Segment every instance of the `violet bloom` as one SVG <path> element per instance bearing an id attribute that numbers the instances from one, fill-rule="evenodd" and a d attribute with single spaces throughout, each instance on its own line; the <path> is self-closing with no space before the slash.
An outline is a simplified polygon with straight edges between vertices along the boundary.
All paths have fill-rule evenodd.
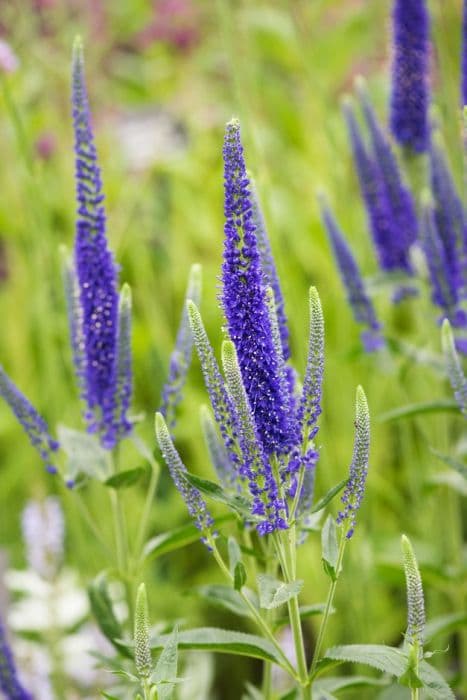
<path id="1" fill-rule="evenodd" d="M 398 164 L 390 143 L 377 119 L 373 109 L 364 89 L 360 86 L 360 93 L 363 111 L 370 134 L 374 159 L 381 175 L 387 199 L 390 209 L 392 229 L 391 247 L 394 251 L 394 267 L 406 272 L 412 275 L 412 269 L 409 258 L 410 247 L 416 242 L 418 231 L 418 225 L 413 197 L 405 184 Z"/>
<path id="2" fill-rule="evenodd" d="M 243 380 L 253 413 L 258 432 L 266 454 L 285 453 L 293 440 L 290 411 L 290 395 L 284 395 L 281 373 L 283 358 L 279 357 L 273 341 L 273 330 L 267 302 L 267 290 L 264 282 L 253 214 L 250 188 L 245 165 L 238 121 L 233 119 L 226 127 L 223 153 L 224 157 L 225 225 L 224 261 L 222 269 L 222 301 L 230 337 L 235 344 Z"/>
<path id="3" fill-rule="evenodd" d="M 113 256 L 108 247 L 100 170 L 97 161 L 97 153 L 94 141 L 84 77 L 83 55 L 81 41 L 76 41 L 73 54 L 73 92 L 72 96 L 76 162 L 76 191 L 78 204 L 75 245 L 75 265 L 79 286 L 82 311 L 82 333 L 84 341 L 85 369 L 85 386 L 84 395 L 88 408 L 86 415 L 89 432 L 100 432 L 103 446 L 111 449 L 116 443 L 121 428 L 116 417 L 117 405 L 118 302 L 117 283 L 117 271 Z"/>
<path id="4" fill-rule="evenodd" d="M 0 71 L 7 73 L 13 73 L 18 69 L 19 65 L 19 60 L 9 44 L 5 41 L 0 39 Z"/>
<path id="5" fill-rule="evenodd" d="M 425 0 L 395 0 L 393 7 L 393 45 L 394 49 L 392 69 L 390 127 L 395 140 L 402 146 L 416 153 L 421 153 L 427 150 L 429 143 L 429 125 L 428 121 L 429 91 L 428 79 L 429 75 L 429 17 Z"/>
<path id="6" fill-rule="evenodd" d="M 381 269 L 388 271 L 407 267 L 406 254 L 401 257 L 397 239 L 394 235 L 392 219 L 392 213 L 385 186 L 376 158 L 371 157 L 365 146 L 352 109 L 346 101 L 343 106 L 344 114 L 347 125 L 361 192 L 364 201 L 368 222 L 376 252 Z"/>
<path id="7" fill-rule="evenodd" d="M 440 145 L 432 142 L 430 149 L 431 187 L 434 200 L 434 215 L 437 228 L 445 253 L 447 273 L 452 281 L 452 285 L 457 291 L 459 297 L 465 296 L 467 288 L 467 247 L 465 239 L 467 227 L 462 203 L 457 191 L 444 153 Z"/>
<path id="8" fill-rule="evenodd" d="M 362 277 L 356 261 L 348 244 L 338 226 L 328 206 L 321 202 L 321 213 L 324 225 L 327 232 L 342 279 L 354 317 L 357 322 L 366 326 L 365 330 L 360 335 L 366 352 L 371 352 L 379 350 L 384 347 L 384 340 L 380 333 L 381 325 L 377 319 L 373 305 L 366 291 Z"/>
<path id="9" fill-rule="evenodd" d="M 53 458 L 52 455 L 59 448 L 59 444 L 50 435 L 47 424 L 42 417 L 10 379 L 0 365 L 0 394 L 9 406 L 27 434 L 32 445 L 35 447 L 44 463 L 46 468 L 49 473 L 55 474 L 58 471 L 52 462 Z"/>
<path id="10" fill-rule="evenodd" d="M 33 696 L 25 690 L 20 682 L 12 652 L 6 636 L 4 627 L 0 618 L 0 689 L 8 700 L 33 700 Z"/>

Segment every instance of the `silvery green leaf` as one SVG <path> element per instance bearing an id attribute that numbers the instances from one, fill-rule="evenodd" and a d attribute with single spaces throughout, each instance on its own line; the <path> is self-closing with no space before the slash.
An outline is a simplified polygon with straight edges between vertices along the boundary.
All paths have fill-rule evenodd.
<path id="1" fill-rule="evenodd" d="M 336 646 L 327 650 L 324 656 L 324 660 L 333 660 L 342 663 L 348 662 L 353 663 L 366 664 L 385 672 L 398 677 L 404 673 L 407 667 L 407 655 L 400 650 L 395 648 L 383 645 L 362 644 L 360 645 L 350 645 Z"/>
<path id="2" fill-rule="evenodd" d="M 112 473 L 109 451 L 105 450 L 99 443 L 97 436 L 72 429 L 60 424 L 57 428 L 58 439 L 62 447 L 68 458 L 66 468 L 66 479 L 74 480 L 80 474 L 103 481 L 110 477 Z"/>
<path id="3" fill-rule="evenodd" d="M 240 591 L 246 583 L 247 576 L 245 567 L 241 561 L 238 561 L 235 566 L 234 573 L 234 587 L 236 591 Z"/>
<path id="4" fill-rule="evenodd" d="M 229 535 L 228 542 L 229 568 L 232 575 L 234 575 L 235 568 L 238 563 L 242 560 L 242 556 L 240 547 L 234 537 L 230 536 Z"/>
<path id="5" fill-rule="evenodd" d="M 154 671 L 151 677 L 151 682 L 157 684 L 158 688 L 158 700 L 169 700 L 173 697 L 174 681 L 177 677 L 178 653 L 178 630 L 176 626 L 172 633 L 168 638 L 166 643 L 158 660 Z"/>
<path id="6" fill-rule="evenodd" d="M 337 529 L 334 518 L 329 514 L 322 529 L 322 560 L 324 568 L 329 577 L 334 581 L 337 579 L 338 573 L 336 569 L 338 558 Z"/>
<path id="7" fill-rule="evenodd" d="M 288 583 L 282 582 L 267 574 L 261 574 L 257 577 L 260 602 L 260 607 L 264 609 L 272 609 L 280 606 L 299 594 L 303 586 L 303 581 L 299 580 Z"/>
<path id="8" fill-rule="evenodd" d="M 195 589 L 195 593 L 218 607 L 228 610 L 237 615 L 245 617 L 251 617 L 251 614 L 238 592 L 230 586 L 217 584 L 219 585 L 208 585 L 200 586 Z M 253 597 L 252 591 L 250 597 Z"/>
<path id="9" fill-rule="evenodd" d="M 432 666 L 423 660 L 420 663 L 418 674 L 422 682 L 426 695 L 432 700 L 455 700 L 455 695 L 440 673 Z"/>

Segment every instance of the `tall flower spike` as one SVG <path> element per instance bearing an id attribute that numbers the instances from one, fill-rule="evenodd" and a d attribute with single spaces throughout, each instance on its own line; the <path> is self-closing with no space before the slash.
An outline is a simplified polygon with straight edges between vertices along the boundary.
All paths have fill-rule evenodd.
<path id="1" fill-rule="evenodd" d="M 10 379 L 0 365 L 0 394 L 6 402 L 27 434 L 32 445 L 35 447 L 44 463 L 47 470 L 50 474 L 54 474 L 58 471 L 51 461 L 53 460 L 52 453 L 57 451 L 59 444 L 50 435 L 47 424 L 42 417 Z"/>
<path id="2" fill-rule="evenodd" d="M 434 213 L 437 229 L 445 252 L 447 271 L 452 281 L 452 285 L 458 292 L 459 296 L 466 297 L 467 289 L 467 247 L 465 243 L 465 238 L 467 226 L 461 200 L 458 194 L 444 153 L 441 144 L 434 138 L 430 148 L 431 187 L 434 200 Z M 465 321 L 467 326 L 467 317 Z"/>
<path id="3" fill-rule="evenodd" d="M 156 413 L 156 418 L 155 423 L 157 440 L 164 459 L 168 467 L 173 480 L 185 503 L 191 516 L 194 520 L 196 526 L 202 533 L 206 533 L 212 526 L 213 520 L 208 510 L 207 506 L 198 489 L 190 485 L 186 478 L 187 470 L 180 457 L 174 445 L 164 419 L 161 413 Z"/>
<path id="4" fill-rule="evenodd" d="M 254 181 L 251 181 L 253 221 L 256 228 L 256 234 L 262 269 L 265 279 L 266 286 L 272 288 L 275 302 L 276 312 L 281 342 L 283 357 L 286 362 L 290 357 L 289 332 L 285 308 L 285 304 L 276 267 L 266 226 L 262 210 L 260 204 Z"/>
<path id="5" fill-rule="evenodd" d="M 462 53 L 461 67 L 462 71 L 461 94 L 461 100 L 462 106 L 467 106 L 467 0 L 464 0 L 463 5 L 462 34 L 462 45 L 461 49 Z"/>
<path id="6" fill-rule="evenodd" d="M 90 432 L 100 432 L 103 446 L 111 448 L 115 445 L 117 437 L 115 414 L 117 367 L 117 323 L 118 311 L 117 270 L 107 242 L 101 177 L 90 119 L 90 115 L 84 77 L 83 51 L 81 41 L 77 40 L 74 45 L 72 70 L 73 78 L 72 98 L 75 145 L 77 216 L 75 246 L 75 264 L 79 283 L 82 312 L 84 345 L 86 361 L 85 378 L 85 398 L 88 406 L 87 417 Z"/>
<path id="7" fill-rule="evenodd" d="M 33 696 L 24 689 L 18 678 L 18 675 L 13 656 L 10 646 L 6 637 L 6 632 L 0 619 L 0 689 L 8 700 L 33 700 Z"/>
<path id="8" fill-rule="evenodd" d="M 413 198 L 408 188 L 404 183 L 400 169 L 390 143 L 377 119 L 367 94 L 363 80 L 357 80 L 357 86 L 366 122 L 370 133 L 374 157 L 382 177 L 391 213 L 392 231 L 392 247 L 395 253 L 395 261 L 400 269 L 410 274 L 412 270 L 409 258 L 410 247 L 417 240 L 418 225 Z"/>
<path id="9" fill-rule="evenodd" d="M 204 404 L 200 410 L 200 418 L 202 431 L 211 462 L 220 481 L 225 487 L 233 487 L 235 482 L 236 475 L 225 446 L 219 436 L 215 421 L 208 407 Z"/>
<path id="10" fill-rule="evenodd" d="M 183 388 L 191 361 L 193 340 L 188 317 L 187 301 L 190 300 L 197 305 L 200 305 L 201 293 L 201 266 L 197 264 L 192 266 L 190 271 L 183 309 L 174 349 L 169 362 L 169 375 L 162 392 L 162 399 L 160 411 L 165 418 L 170 429 L 174 429 L 176 418 L 176 409 L 181 400 Z"/>
<path id="11" fill-rule="evenodd" d="M 193 334 L 194 342 L 199 358 L 206 386 L 214 413 L 229 459 L 238 469 L 241 461 L 241 453 L 237 442 L 238 420 L 236 408 L 226 390 L 220 370 L 202 321 L 201 315 L 195 304 L 190 299 L 187 303 L 187 309 L 190 326 Z"/>
<path id="12" fill-rule="evenodd" d="M 445 250 L 440 238 L 436 223 L 430 193 L 423 193 L 422 210 L 421 242 L 429 272 L 432 291 L 432 300 L 434 304 L 440 307 L 447 318 L 455 324 L 456 320 L 458 296 L 455 283 L 451 276 L 447 262 Z"/>
<path id="13" fill-rule="evenodd" d="M 290 442 L 290 395 L 283 395 L 281 378 L 280 361 L 273 343 L 271 323 L 267 305 L 266 290 L 262 272 L 249 186 L 241 143 L 239 122 L 233 119 L 226 127 L 223 153 L 224 157 L 225 225 L 224 261 L 222 268 L 222 301 L 229 334 L 236 347 L 243 380 L 250 402 L 261 441 L 267 454 L 286 452 Z"/>
<path id="14" fill-rule="evenodd" d="M 368 153 L 362 137 L 349 101 L 345 100 L 343 104 L 343 111 L 347 126 L 355 164 L 359 181 L 361 194 L 364 201 L 368 223 L 373 240 L 380 267 L 388 271 L 400 268 L 403 263 L 394 234 L 392 222 L 392 213 L 385 187 L 378 164 Z"/>
<path id="15" fill-rule="evenodd" d="M 288 527 L 286 520 L 285 504 L 279 492 L 279 488 L 274 477 L 271 466 L 258 435 L 256 426 L 246 390 L 244 386 L 235 346 L 231 341 L 224 341 L 222 349 L 222 362 L 229 390 L 239 415 L 240 425 L 240 433 L 239 438 L 243 456 L 241 472 L 247 478 L 250 492 L 253 498 L 252 514 L 260 519 L 256 529 L 260 535 L 268 534 L 280 529 L 284 529 Z"/>
<path id="16" fill-rule="evenodd" d="M 344 286 L 347 292 L 347 297 L 355 319 L 359 323 L 364 324 L 366 328 L 361 335 L 362 341 L 367 352 L 375 351 L 384 347 L 384 340 L 379 332 L 381 327 L 377 319 L 372 303 L 365 290 L 364 283 L 358 266 L 348 244 L 338 226 L 328 206 L 322 200 L 321 205 L 321 213 L 324 225 L 333 249 L 337 264 L 339 268 Z"/>
<path id="17" fill-rule="evenodd" d="M 393 20 L 393 53 L 390 112 L 390 127 L 395 140 L 402 146 L 416 153 L 421 153 L 427 150 L 429 145 L 429 125 L 428 118 L 429 96 L 429 17 L 425 0 L 394 0 L 392 22 Z"/>
<path id="18" fill-rule="evenodd" d="M 148 606 L 145 586 L 142 582 L 138 588 L 136 600 L 134 626 L 134 638 L 135 650 L 134 655 L 136 668 L 140 679 L 146 679 L 150 676 L 152 665 L 150 642 L 150 636 Z"/>
<path id="19" fill-rule="evenodd" d="M 450 323 L 445 318 L 442 325 L 442 345 L 443 353 L 445 358 L 448 376 L 457 402 L 463 414 L 467 419 L 467 380 L 462 369 L 461 362 L 456 349 Z"/>
<path id="20" fill-rule="evenodd" d="M 344 525 L 346 539 L 350 539 L 354 532 L 356 521 L 356 516 L 361 504 L 364 493 L 368 469 L 370 441 L 370 418 L 366 396 L 361 386 L 358 386 L 356 396 L 356 406 L 355 435 L 353 457 L 348 481 L 341 500 L 344 506 L 343 510 L 339 512 L 336 523 Z"/>
<path id="21" fill-rule="evenodd" d="M 116 401 L 116 426 L 117 434 L 119 439 L 124 437 L 130 433 L 132 429 L 132 425 L 128 417 L 128 411 L 131 403 L 133 383 L 132 368 L 131 335 L 132 301 L 131 290 L 128 284 L 124 284 L 120 293 L 118 315 L 118 337 L 117 360 Z"/>
<path id="22" fill-rule="evenodd" d="M 401 544 L 403 555 L 403 562 L 406 581 L 407 593 L 408 621 L 406 635 L 406 642 L 411 645 L 416 647 L 421 657 L 423 654 L 423 641 L 425 625 L 425 614 L 424 597 L 421 578 L 416 558 L 409 540 L 405 535 L 402 535 Z"/>
<path id="23" fill-rule="evenodd" d="M 324 362 L 324 321 L 320 299 L 316 287 L 310 287 L 309 294 L 310 324 L 308 354 L 304 380 L 297 416 L 300 444 L 293 455 L 289 466 L 296 464 L 292 471 L 303 468 L 307 471 L 314 472 L 319 455 L 315 448 L 314 439 L 318 430 L 317 421 L 321 412 L 321 403 Z M 307 475 L 305 487 L 300 495 L 301 510 L 305 510 L 307 506 L 311 506 L 313 494 L 314 475 Z"/>

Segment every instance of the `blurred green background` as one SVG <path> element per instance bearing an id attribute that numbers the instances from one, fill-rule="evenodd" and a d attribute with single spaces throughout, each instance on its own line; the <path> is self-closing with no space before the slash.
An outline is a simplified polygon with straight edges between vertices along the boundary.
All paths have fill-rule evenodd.
<path id="1" fill-rule="evenodd" d="M 134 296 L 134 413 L 145 413 L 138 432 L 153 446 L 153 412 L 157 408 L 180 315 L 188 270 L 193 261 L 203 263 L 203 315 L 216 350 L 220 350 L 222 318 L 217 301 L 223 237 L 222 144 L 224 123 L 234 114 L 241 119 L 247 162 L 256 180 L 286 300 L 295 366 L 302 372 L 306 355 L 308 286 L 318 286 L 326 319 L 326 366 L 317 490 L 318 497 L 346 475 L 352 451 L 354 390 L 359 382 L 365 387 L 373 418 L 372 460 L 366 497 L 347 559 L 328 636 L 328 644 L 356 642 L 399 643 L 405 624 L 405 595 L 398 540 L 403 531 L 411 537 L 420 560 L 430 617 L 463 609 L 460 573 L 463 533 L 459 495 L 440 474 L 447 472 L 429 448 L 451 453 L 462 432 L 462 419 L 454 414 L 432 414 L 396 422 L 380 422 L 379 415 L 406 403 L 451 397 L 450 388 L 435 365 L 402 355 L 365 356 L 320 222 L 315 197 L 317 188 L 325 188 L 366 275 L 375 275 L 376 265 L 338 103 L 359 73 L 365 76 L 379 116 L 386 118 L 390 53 L 390 1 L 356 0 L 185 1 L 156 3 L 140 0 L 16 0 L 0 4 L 0 31 L 19 59 L 17 70 L 1 76 L 0 167 L 0 363 L 54 427 L 58 422 L 77 427 L 81 424 L 69 350 L 58 246 L 72 246 L 74 231 L 74 191 L 70 91 L 70 54 L 74 35 L 83 35 L 87 78 L 106 196 L 109 238 L 121 268 L 121 281 L 130 282 Z M 7 407 L 0 403 L 0 544 L 18 566 L 23 560 L 18 516 L 26 498 L 59 491 L 64 498 L 68 529 L 68 560 L 80 570 L 84 584 L 103 567 L 101 552 L 85 528 L 73 495 L 45 472 Z M 201 543 L 163 558 L 146 572 L 153 620 L 184 617 L 189 624 L 238 624 L 186 594 L 193 585 L 219 577 Z M 461 176 L 458 101 L 461 0 L 433 1 L 433 88 L 456 173 Z M 436 357 L 441 344 L 429 298 L 416 299 L 395 310 L 382 292 L 374 299 L 388 335 L 413 344 Z M 199 430 L 198 407 L 206 399 L 197 360 L 190 371 L 176 431 L 176 442 L 190 470 L 212 477 Z M 186 512 L 164 469 L 152 515 L 153 534 L 188 521 Z M 323 601 L 327 584 L 321 565 L 319 539 L 312 535 L 300 554 L 300 575 L 305 578 L 304 603 Z M 435 648 L 451 648 L 434 661 L 449 676 L 458 673 L 463 639 L 458 635 L 436 639 Z M 219 698 L 240 698 L 240 686 L 232 676 L 233 661 L 219 656 L 217 683 Z M 101 487 L 89 486 L 86 495 L 94 513 L 110 531 Z M 125 494 L 128 519 L 135 530 L 145 488 Z M 141 459 L 128 450 L 129 468 Z M 309 622 L 306 633 L 311 642 L 315 630 Z"/>

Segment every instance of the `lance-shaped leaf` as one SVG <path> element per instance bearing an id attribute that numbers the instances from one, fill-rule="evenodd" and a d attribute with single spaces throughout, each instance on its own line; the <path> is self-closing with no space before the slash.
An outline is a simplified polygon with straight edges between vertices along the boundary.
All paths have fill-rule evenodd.
<path id="1" fill-rule="evenodd" d="M 201 267 L 198 263 L 191 267 L 186 291 L 184 304 L 175 344 L 169 363 L 169 375 L 162 392 L 162 399 L 160 411 L 164 417 L 171 431 L 175 424 L 177 406 L 181 401 L 183 389 L 191 360 L 193 340 L 188 316 L 187 301 L 191 300 L 195 305 L 200 305 L 202 284 L 201 273 Z"/>

